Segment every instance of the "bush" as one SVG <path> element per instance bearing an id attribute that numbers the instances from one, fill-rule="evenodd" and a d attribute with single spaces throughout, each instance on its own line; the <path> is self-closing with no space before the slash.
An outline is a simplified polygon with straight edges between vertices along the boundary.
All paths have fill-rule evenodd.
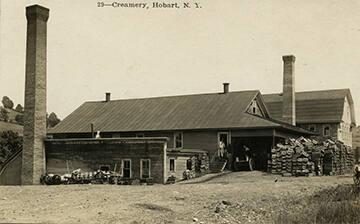
<path id="1" fill-rule="evenodd" d="M 9 113 L 5 108 L 1 107 L 0 110 L 0 120 L 4 120 L 2 121 L 8 122 L 9 118 L 8 112 Z"/>
<path id="2" fill-rule="evenodd" d="M 15 111 L 20 112 L 18 113 L 23 113 L 23 106 L 20 104 L 18 104 L 15 109 Z"/>
<path id="3" fill-rule="evenodd" d="M 17 116 L 16 114 L 15 120 L 18 124 L 23 125 L 24 121 L 24 115 L 22 114 L 18 114 Z"/>
<path id="4" fill-rule="evenodd" d="M 0 134 L 0 156 L 2 161 L 6 160 L 8 158 L 14 153 L 22 149 L 22 141 L 23 141 L 22 137 L 18 135 L 19 134 L 12 131 L 6 131 L 1 133 Z M 0 165 L 1 167 L 1 162 Z"/>
<path id="5" fill-rule="evenodd" d="M 11 151 L 17 151 L 22 149 L 22 141 L 23 141 L 22 137 L 18 135 L 18 133 L 11 131 L 5 131 L 1 133 L 0 134 L 0 149 L 6 148 L 10 150 Z"/>
<path id="6" fill-rule="evenodd" d="M 51 127 L 50 128 L 55 126 L 61 121 L 53 111 L 47 118 L 47 127 Z"/>

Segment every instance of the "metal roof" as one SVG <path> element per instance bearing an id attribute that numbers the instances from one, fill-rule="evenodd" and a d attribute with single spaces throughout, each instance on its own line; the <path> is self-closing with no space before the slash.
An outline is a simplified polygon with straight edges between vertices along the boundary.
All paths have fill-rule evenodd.
<path id="1" fill-rule="evenodd" d="M 343 117 L 344 107 L 345 98 L 347 97 L 350 105 L 352 116 L 352 123 L 355 123 L 353 100 L 349 89 L 337 89 L 333 90 L 324 90 L 316 91 L 300 92 L 296 92 L 295 96 L 296 102 L 296 123 L 320 123 L 337 122 L 341 122 Z M 264 94 L 263 97 L 272 118 L 280 120 L 282 117 L 282 94 Z"/>
<path id="2" fill-rule="evenodd" d="M 224 93 L 218 93 L 175 96 L 119 100 L 90 102 L 86 102 L 78 108 L 61 122 L 53 128 L 48 130 L 48 134 L 63 133 L 83 133 L 90 132 L 91 123 L 94 123 L 94 131 L 109 132 L 153 131 L 178 130 L 211 129 L 253 128 L 274 127 L 283 127 L 296 131 L 305 131 L 294 126 L 284 125 L 279 122 L 246 113 L 246 110 L 253 99 L 257 97 L 260 93 L 257 89 L 252 91 L 244 91 Z"/>

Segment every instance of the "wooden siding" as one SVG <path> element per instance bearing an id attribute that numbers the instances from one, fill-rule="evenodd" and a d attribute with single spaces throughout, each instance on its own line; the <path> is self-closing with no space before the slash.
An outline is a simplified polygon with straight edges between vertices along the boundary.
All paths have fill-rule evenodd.
<path id="1" fill-rule="evenodd" d="M 167 163 L 168 164 L 170 164 L 170 159 L 175 159 L 175 169 L 174 171 L 170 171 L 170 167 L 168 165 L 167 170 L 167 176 L 172 176 L 176 177 L 176 181 L 182 180 L 183 178 L 183 174 L 187 167 L 186 168 L 187 162 L 187 160 L 190 159 L 190 156 L 168 156 Z"/>
<path id="2" fill-rule="evenodd" d="M 210 131 L 206 132 L 184 132 L 183 135 L 183 141 L 184 147 L 182 148 L 191 149 L 199 149 L 208 151 L 210 156 L 211 155 L 216 151 L 218 146 L 217 139 L 217 132 L 215 131 Z"/>
<path id="3" fill-rule="evenodd" d="M 330 136 L 328 137 L 338 138 L 338 135 L 339 123 L 309 123 L 307 124 L 299 124 L 298 126 L 305 129 L 309 130 L 311 126 L 315 127 L 315 129 L 314 133 L 319 134 L 317 135 L 323 136 L 323 131 L 325 127 L 329 126 L 330 128 Z"/>
<path id="4" fill-rule="evenodd" d="M 121 173 L 121 165 L 123 159 L 131 159 L 131 168 L 132 178 L 140 179 L 140 163 L 141 159 L 151 159 L 151 176 L 156 183 L 163 183 L 164 178 L 164 143 L 130 143 L 126 142 L 120 143 L 108 141 L 104 142 L 100 140 L 99 141 L 85 142 L 80 140 L 78 141 L 68 140 L 70 141 L 54 142 L 46 142 L 46 164 L 48 173 L 63 174 L 78 168 L 85 172 L 98 170 L 100 165 L 110 165 L 110 170 L 114 170 Z"/>

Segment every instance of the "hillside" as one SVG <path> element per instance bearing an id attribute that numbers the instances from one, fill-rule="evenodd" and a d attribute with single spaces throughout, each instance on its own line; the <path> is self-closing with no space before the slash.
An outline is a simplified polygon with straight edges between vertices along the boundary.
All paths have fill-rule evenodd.
<path id="1" fill-rule="evenodd" d="M 23 126 L 22 126 L 18 124 L 12 123 L 1 121 L 0 122 L 0 132 L 6 131 L 10 130 L 16 132 L 20 135 L 22 136 L 23 134 Z"/>

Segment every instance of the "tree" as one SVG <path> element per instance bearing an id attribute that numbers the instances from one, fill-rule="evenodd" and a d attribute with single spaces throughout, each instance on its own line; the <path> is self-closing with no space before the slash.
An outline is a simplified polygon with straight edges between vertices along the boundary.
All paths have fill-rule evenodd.
<path id="1" fill-rule="evenodd" d="M 14 104 L 12 100 L 7 96 L 3 96 L 2 101 L 2 103 L 4 107 L 9 109 L 13 109 Z"/>
<path id="2" fill-rule="evenodd" d="M 4 159 L 8 158 L 10 155 L 22 149 L 23 140 L 21 136 L 20 137 L 18 133 L 11 131 L 5 131 L 1 133 L 0 134 L 0 157 L 2 157 Z"/>
<path id="3" fill-rule="evenodd" d="M 18 124 L 23 125 L 24 123 L 24 115 L 22 114 L 18 114 L 17 116 L 16 114 L 15 120 Z"/>
<path id="4" fill-rule="evenodd" d="M 61 121 L 53 111 L 47 118 L 47 127 L 51 127 L 50 128 L 55 126 L 56 125 Z"/>
<path id="5" fill-rule="evenodd" d="M 18 113 L 23 113 L 23 106 L 20 104 L 18 104 L 15 109 L 15 111 L 20 112 Z"/>
<path id="6" fill-rule="evenodd" d="M 0 112 L 0 119 L 6 122 L 8 122 L 9 118 L 8 112 L 9 113 L 5 108 L 1 107 Z"/>

